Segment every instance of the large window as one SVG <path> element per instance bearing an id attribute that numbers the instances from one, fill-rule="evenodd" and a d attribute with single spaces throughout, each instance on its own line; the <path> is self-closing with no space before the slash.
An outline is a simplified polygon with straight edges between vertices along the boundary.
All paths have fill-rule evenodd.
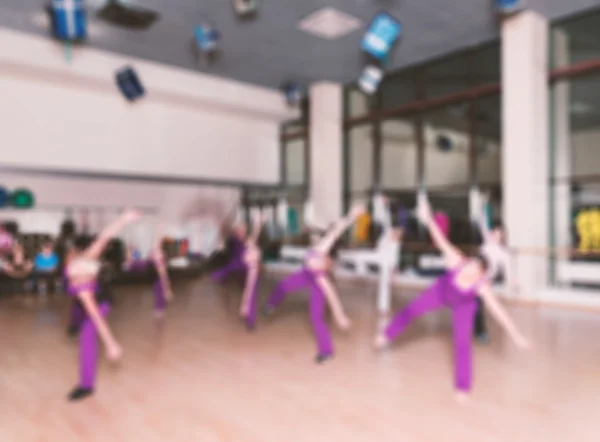
<path id="1" fill-rule="evenodd" d="M 560 286 L 581 285 L 600 285 L 600 279 L 597 275 L 600 267 L 600 141 L 600 45 L 600 11 L 565 20 L 554 25 L 551 30 L 550 56 L 552 71 L 551 99 L 550 170 L 551 183 L 550 196 L 550 221 L 551 247 L 559 249 L 560 253 L 550 253 L 551 282 Z"/>
<path id="2" fill-rule="evenodd" d="M 449 215 L 451 223 L 451 239 L 463 243 L 472 241 L 475 237 L 470 221 L 470 193 L 478 187 L 490 195 L 497 215 L 500 208 L 500 162 L 501 158 L 500 121 L 500 45 L 496 42 L 445 57 L 422 66 L 414 66 L 400 72 L 387 74 L 377 94 L 369 98 L 352 87 L 346 91 L 346 202 L 361 195 L 370 195 L 373 190 L 380 189 L 397 203 L 410 208 L 419 190 L 426 190 L 434 206 Z"/>

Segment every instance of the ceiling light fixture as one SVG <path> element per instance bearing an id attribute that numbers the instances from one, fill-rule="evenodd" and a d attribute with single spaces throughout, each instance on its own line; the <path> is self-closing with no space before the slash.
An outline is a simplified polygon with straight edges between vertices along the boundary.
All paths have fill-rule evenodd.
<path id="1" fill-rule="evenodd" d="M 360 28 L 361 24 L 361 20 L 330 7 L 326 7 L 318 10 L 306 17 L 298 23 L 298 29 L 315 36 L 326 39 L 331 40 L 343 37 Z"/>

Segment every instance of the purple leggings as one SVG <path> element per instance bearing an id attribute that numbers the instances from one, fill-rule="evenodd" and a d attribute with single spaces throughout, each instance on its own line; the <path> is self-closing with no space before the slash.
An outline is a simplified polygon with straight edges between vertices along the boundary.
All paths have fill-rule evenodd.
<path id="1" fill-rule="evenodd" d="M 155 282 L 153 287 L 155 302 L 155 310 L 159 312 L 163 312 L 166 308 L 166 304 L 167 305 L 163 287 L 160 280 Z"/>
<path id="2" fill-rule="evenodd" d="M 234 274 L 244 272 L 248 269 L 241 257 L 235 257 L 227 264 L 221 268 L 215 271 L 211 274 L 211 278 L 216 282 L 222 282 L 230 277 Z"/>
<path id="3" fill-rule="evenodd" d="M 291 292 L 308 287 L 310 292 L 309 305 L 311 323 L 316 337 L 318 350 L 319 355 L 329 355 L 333 354 L 333 346 L 329 330 L 324 319 L 326 304 L 325 296 L 318 284 L 314 274 L 307 269 L 303 269 L 290 275 L 281 281 L 277 286 L 267 302 L 267 306 L 273 308 L 278 307 Z"/>
<path id="4" fill-rule="evenodd" d="M 93 389 L 95 384 L 96 371 L 97 365 L 97 331 L 93 322 L 78 303 L 74 303 L 71 314 L 72 325 L 80 327 L 80 335 L 79 339 L 80 351 L 80 379 L 79 386 L 83 388 Z M 107 316 L 110 310 L 110 304 L 104 303 L 98 307 L 103 317 Z"/>
<path id="5" fill-rule="evenodd" d="M 451 308 L 453 318 L 455 363 L 455 386 L 462 391 L 469 391 L 472 383 L 472 361 L 471 340 L 473 321 L 477 305 L 474 297 L 465 297 L 462 301 L 448 305 L 446 290 L 457 290 L 452 287 L 436 282 L 428 289 L 415 298 L 402 310 L 396 315 L 385 330 L 385 334 L 388 340 L 393 340 L 402 333 L 411 321 L 430 311 L 437 310 L 446 306 Z"/>

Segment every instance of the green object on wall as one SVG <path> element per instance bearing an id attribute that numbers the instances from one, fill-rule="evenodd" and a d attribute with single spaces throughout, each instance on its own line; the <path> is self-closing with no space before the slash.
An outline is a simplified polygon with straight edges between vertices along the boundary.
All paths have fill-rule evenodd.
<path id="1" fill-rule="evenodd" d="M 11 206 L 20 209 L 25 209 L 32 208 L 35 203 L 35 199 L 31 191 L 27 189 L 17 189 L 10 195 L 11 201 Z"/>
<path id="2" fill-rule="evenodd" d="M 298 214 L 296 209 L 292 207 L 288 208 L 288 233 L 291 235 L 296 235 L 300 233 L 299 230 L 300 230 L 299 225 Z"/>

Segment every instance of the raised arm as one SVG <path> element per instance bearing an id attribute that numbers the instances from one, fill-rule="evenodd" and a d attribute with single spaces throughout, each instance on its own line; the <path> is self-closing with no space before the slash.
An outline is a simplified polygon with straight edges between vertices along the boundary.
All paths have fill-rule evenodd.
<path id="1" fill-rule="evenodd" d="M 115 221 L 102 230 L 101 232 L 92 244 L 85 250 L 84 254 L 87 258 L 94 259 L 98 259 L 110 241 L 122 230 L 129 224 L 137 220 L 141 217 L 141 213 L 135 210 L 127 210 Z"/>
<path id="2" fill-rule="evenodd" d="M 479 288 L 478 292 L 485 302 L 486 308 L 492 315 L 496 321 L 504 330 L 518 347 L 527 349 L 531 347 L 528 341 L 521 332 L 506 311 L 498 301 L 489 284 L 485 284 Z"/>
<path id="3" fill-rule="evenodd" d="M 448 239 L 442 232 L 435 221 L 428 201 L 425 200 L 420 202 L 417 210 L 419 219 L 427 228 L 434 244 L 444 256 L 448 267 L 452 268 L 458 266 L 463 259 L 463 255 Z"/>
<path id="4" fill-rule="evenodd" d="M 323 238 L 319 240 L 314 249 L 324 254 L 328 253 L 333 246 L 342 234 L 353 224 L 357 217 L 364 213 L 365 209 L 364 205 L 360 204 L 354 207 L 347 216 L 338 221 L 335 225 Z"/>
<path id="5" fill-rule="evenodd" d="M 257 244 L 263 225 L 264 221 L 261 213 L 257 211 L 253 217 L 250 235 L 247 240 L 253 244 Z"/>

